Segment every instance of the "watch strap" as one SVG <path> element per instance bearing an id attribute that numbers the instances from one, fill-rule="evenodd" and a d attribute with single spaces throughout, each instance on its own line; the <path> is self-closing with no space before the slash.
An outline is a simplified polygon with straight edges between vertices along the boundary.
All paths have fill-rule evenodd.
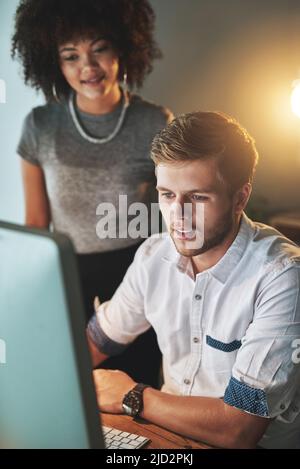
<path id="1" fill-rule="evenodd" d="M 143 394 L 144 389 L 148 388 L 146 387 L 150 387 L 152 386 L 142 383 L 138 383 L 131 391 L 141 394 Z"/>

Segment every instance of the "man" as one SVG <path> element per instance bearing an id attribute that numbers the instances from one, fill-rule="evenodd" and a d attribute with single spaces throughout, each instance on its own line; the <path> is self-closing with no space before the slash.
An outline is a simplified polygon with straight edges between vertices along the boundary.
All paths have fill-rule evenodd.
<path id="1" fill-rule="evenodd" d="M 163 355 L 164 384 L 161 391 L 140 386 L 134 391 L 136 383 L 124 373 L 117 371 L 96 370 L 94 376 L 100 409 L 105 412 L 137 414 L 153 423 L 188 437 L 204 441 L 213 446 L 228 448 L 250 448 L 260 446 L 269 448 L 300 447 L 300 366 L 299 362 L 300 314 L 299 290 L 300 278 L 300 249 L 271 227 L 252 222 L 244 213 L 251 191 L 251 184 L 258 157 L 253 139 L 236 121 L 220 113 L 198 112 L 178 117 L 154 139 L 151 158 L 155 161 L 160 207 L 170 233 L 148 238 L 139 249 L 122 283 L 111 301 L 100 306 L 88 329 L 88 336 L 94 364 L 100 364 L 107 356 L 119 353 L 140 334 L 152 325 L 157 334 L 159 345 Z M 192 208 L 188 217 L 184 210 L 185 204 Z"/>

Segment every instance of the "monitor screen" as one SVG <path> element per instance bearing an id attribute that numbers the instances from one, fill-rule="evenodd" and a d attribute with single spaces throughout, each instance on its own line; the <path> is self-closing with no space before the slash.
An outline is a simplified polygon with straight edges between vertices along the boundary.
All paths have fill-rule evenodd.
<path id="1" fill-rule="evenodd" d="M 98 447 L 102 445 L 99 419 L 92 381 L 92 370 L 85 337 L 85 324 L 77 271 L 76 259 L 70 242 L 65 238 L 2 223 L 0 227 L 0 448 L 83 448 Z"/>

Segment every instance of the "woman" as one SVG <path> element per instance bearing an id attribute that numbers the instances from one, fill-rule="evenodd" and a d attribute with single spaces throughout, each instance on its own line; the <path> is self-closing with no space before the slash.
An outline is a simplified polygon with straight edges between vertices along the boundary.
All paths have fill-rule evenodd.
<path id="1" fill-rule="evenodd" d="M 172 119 L 171 112 L 128 92 L 127 87 L 141 86 L 146 76 L 152 69 L 153 60 L 161 55 L 153 37 L 154 25 L 154 13 L 147 0 L 31 0 L 22 0 L 17 10 L 11 55 L 20 59 L 23 66 L 25 82 L 44 94 L 47 103 L 32 110 L 25 120 L 17 152 L 21 156 L 26 208 L 26 225 L 49 229 L 51 223 L 54 230 L 67 234 L 73 242 L 77 253 L 84 297 L 87 320 L 92 316 L 94 296 L 98 296 L 102 302 L 110 299 L 123 277 L 141 240 L 124 236 L 112 239 L 99 237 L 97 208 L 102 202 L 111 204 L 116 208 L 117 226 L 127 208 L 119 208 L 119 195 L 126 195 L 128 206 L 135 202 L 142 202 L 148 205 L 154 200 L 154 169 L 149 155 L 151 142 L 155 134 Z M 154 384 L 157 372 L 144 374 L 144 370 L 153 369 L 153 359 L 158 369 L 159 351 L 153 348 L 153 332 L 149 331 L 140 339 L 142 348 L 135 344 L 119 359 L 110 359 L 106 366 L 122 368 L 138 380 Z M 140 363 L 130 366 L 134 358 L 140 357 Z"/>

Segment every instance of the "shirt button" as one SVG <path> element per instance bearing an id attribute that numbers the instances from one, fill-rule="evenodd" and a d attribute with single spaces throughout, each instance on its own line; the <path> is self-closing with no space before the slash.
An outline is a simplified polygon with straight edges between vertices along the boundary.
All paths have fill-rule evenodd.
<path id="1" fill-rule="evenodd" d="M 196 294 L 195 297 L 196 300 L 198 301 L 202 299 L 202 296 L 198 294 Z"/>
<path id="2" fill-rule="evenodd" d="M 184 379 L 184 384 L 189 385 L 190 385 L 191 381 L 188 379 Z"/>
<path id="3" fill-rule="evenodd" d="M 199 338 L 195 337 L 193 339 L 194 344 L 195 343 L 199 343 Z"/>

